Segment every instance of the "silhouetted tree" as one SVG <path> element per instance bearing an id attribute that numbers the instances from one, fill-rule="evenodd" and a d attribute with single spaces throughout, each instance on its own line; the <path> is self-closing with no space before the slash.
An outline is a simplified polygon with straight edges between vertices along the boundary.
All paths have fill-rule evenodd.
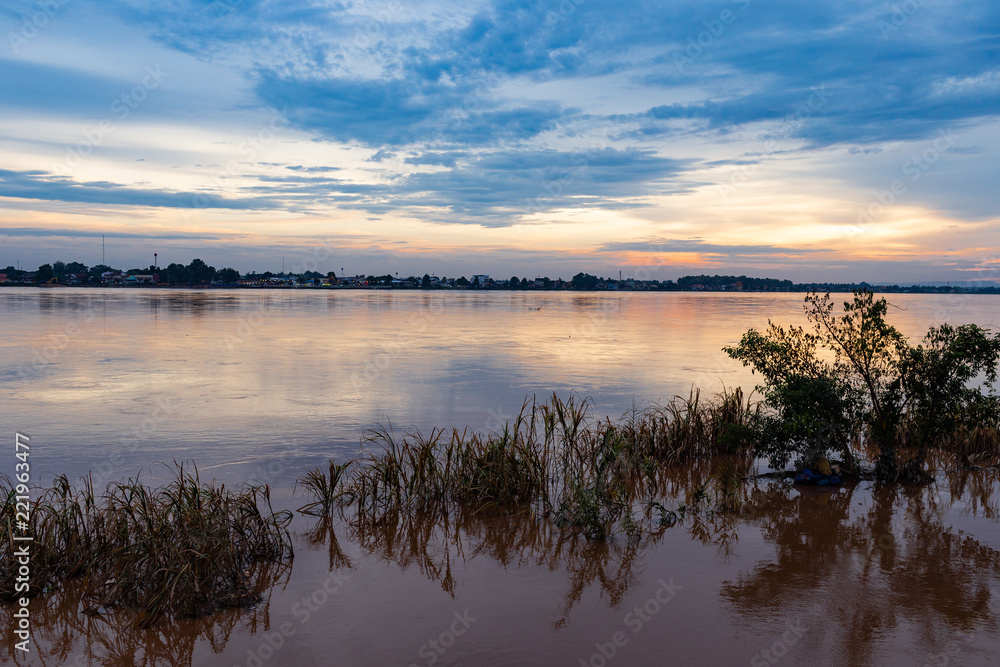
<path id="1" fill-rule="evenodd" d="M 215 268 L 206 264 L 203 260 L 196 258 L 188 265 L 188 282 L 194 284 L 202 284 L 210 282 L 215 278 L 216 272 Z"/>
<path id="2" fill-rule="evenodd" d="M 217 279 L 227 284 L 232 284 L 238 281 L 240 277 L 239 272 L 231 268 L 222 268 L 217 273 Z"/>
<path id="3" fill-rule="evenodd" d="M 55 276 L 52 265 L 48 264 L 43 264 L 37 269 L 35 281 L 39 283 L 45 283 L 50 281 Z"/>

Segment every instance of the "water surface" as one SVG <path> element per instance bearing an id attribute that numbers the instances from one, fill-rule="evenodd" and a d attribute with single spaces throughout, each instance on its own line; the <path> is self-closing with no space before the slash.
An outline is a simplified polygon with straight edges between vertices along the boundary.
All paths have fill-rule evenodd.
<path id="1" fill-rule="evenodd" d="M 261 580 L 265 601 L 250 611 L 230 610 L 205 619 L 164 622 L 149 630 L 132 630 L 129 611 L 86 616 L 73 583 L 32 603 L 37 651 L 25 660 L 3 642 L 0 660 L 26 665 L 594 665 L 709 664 L 994 665 L 1000 662 L 1000 484 L 995 471 L 940 474 L 931 486 L 880 490 L 864 483 L 822 493 L 762 479 L 748 484 L 738 514 L 686 515 L 682 523 L 637 541 L 594 542 L 540 520 L 459 516 L 445 520 L 416 517 L 366 528 L 299 515 L 293 523 L 296 557 L 291 567 L 273 569 Z M 800 294 L 495 293 L 5 289 L 0 290 L 0 372 L 6 392 L 0 429 L 31 434 L 33 470 L 75 476 L 96 470 L 98 483 L 142 471 L 151 482 L 167 471 L 152 462 L 194 458 L 205 476 L 234 484 L 252 477 L 272 483 L 279 507 L 295 508 L 306 501 L 292 492 L 294 477 L 331 456 L 355 456 L 365 427 L 389 419 L 397 429 L 463 426 L 486 432 L 516 414 L 526 396 L 575 392 L 592 398 L 592 416 L 612 416 L 700 387 L 753 386 L 755 378 L 719 350 L 766 321 L 803 323 Z M 1000 296 L 892 295 L 891 321 L 911 337 L 942 321 L 996 325 Z M 675 508 L 712 472 L 705 464 L 676 471 L 671 500 Z M 0 606 L 0 626 L 9 627 L 11 607 Z"/>
<path id="2" fill-rule="evenodd" d="M 801 294 L 506 292 L 296 291 L 0 288 L 0 374 L 6 394 L 0 430 L 26 432 L 34 438 L 36 465 L 51 473 L 83 474 L 94 469 L 113 479 L 158 460 L 193 459 L 210 475 L 231 483 L 262 476 L 278 487 L 289 487 L 301 468 L 356 453 L 365 428 L 387 419 L 397 428 L 467 427 L 488 432 L 516 414 L 526 397 L 575 392 L 593 399 L 595 415 L 617 417 L 634 408 L 689 393 L 693 385 L 711 394 L 726 386 L 751 388 L 757 379 L 720 349 L 736 342 L 748 327 L 766 327 L 767 321 L 804 323 Z M 922 336 L 929 324 L 945 321 L 997 324 L 1000 296 L 892 295 L 891 320 L 907 335 Z"/>

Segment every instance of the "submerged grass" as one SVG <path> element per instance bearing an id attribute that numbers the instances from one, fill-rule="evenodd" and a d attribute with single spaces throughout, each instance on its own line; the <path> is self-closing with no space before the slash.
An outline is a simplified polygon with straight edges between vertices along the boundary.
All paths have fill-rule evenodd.
<path id="1" fill-rule="evenodd" d="M 573 395 L 564 400 L 554 394 L 547 402 L 526 401 L 515 418 L 490 434 L 456 429 L 396 434 L 390 425 L 376 427 L 365 436 L 370 449 L 359 459 L 327 465 L 308 472 L 296 482 L 312 498 L 299 511 L 328 518 L 338 510 L 355 530 L 375 534 L 395 526 L 417 526 L 455 518 L 492 520 L 518 514 L 532 521 L 599 541 L 621 534 L 631 537 L 654 534 L 690 514 L 694 522 L 736 513 L 746 503 L 742 484 L 759 452 L 761 403 L 736 388 L 704 400 L 698 390 L 662 405 L 633 411 L 618 421 L 590 417 L 590 401 Z M 175 464 L 172 482 L 153 490 L 135 478 L 108 485 L 101 495 L 87 477 L 77 489 L 62 475 L 33 495 L 28 531 L 34 538 L 27 594 L 52 590 L 62 579 L 79 578 L 90 614 L 114 608 L 137 610 L 139 625 L 148 626 L 161 617 L 198 616 L 219 608 L 247 606 L 259 599 L 258 587 L 293 558 L 289 527 L 291 513 L 273 511 L 267 485 L 248 485 L 234 491 L 200 481 L 196 467 Z M 928 459 L 931 465 L 982 466 L 1000 461 L 1000 433 L 995 424 L 964 428 L 949 442 L 936 443 Z M 14 536 L 17 486 L 0 476 L 0 601 L 19 597 Z M 903 425 L 898 435 L 899 452 L 907 452 L 912 436 Z M 331 567 L 346 560 L 344 554 L 331 552 Z M 865 444 L 855 441 L 850 449 L 863 455 Z M 686 504 L 670 510 L 668 499 Z"/>
<path id="2" fill-rule="evenodd" d="M 52 588 L 61 578 L 84 577 L 87 611 L 95 614 L 103 608 L 120 606 L 139 610 L 138 625 L 147 626 L 163 615 L 174 617 L 198 616 L 218 608 L 253 605 L 260 597 L 254 586 L 260 563 L 283 563 L 294 557 L 288 527 L 292 514 L 272 511 L 268 486 L 248 485 L 236 491 L 201 482 L 196 468 L 175 464 L 173 481 L 153 490 L 134 478 L 108 485 L 104 495 L 98 497 L 89 478 L 77 490 L 61 475 L 32 502 L 29 532 L 34 537 L 28 594 L 35 594 Z M 0 547 L 0 600 L 25 594 L 15 590 L 14 489 L 8 479 L 0 480 L 3 508 Z"/>
<path id="3" fill-rule="evenodd" d="M 634 538 L 645 529 L 674 522 L 680 514 L 663 505 L 664 497 L 685 498 L 688 512 L 729 513 L 739 511 L 742 500 L 742 483 L 768 437 L 761 430 L 763 404 L 736 387 L 705 400 L 697 389 L 666 403 L 631 412 L 619 421 L 589 417 L 590 402 L 573 395 L 564 400 L 555 395 L 543 403 L 526 400 L 516 418 L 487 435 L 466 430 L 432 430 L 429 436 L 413 430 L 398 437 L 390 426 L 377 426 L 365 439 L 375 447 L 358 461 L 313 471 L 299 481 L 316 499 L 305 508 L 323 514 L 353 510 L 353 521 L 369 524 L 395 520 L 394 513 L 447 514 L 457 512 L 505 514 L 527 512 L 599 539 L 622 533 Z M 1000 431 L 993 425 L 964 428 L 947 442 L 935 443 L 930 460 L 932 466 L 947 461 L 957 467 L 1000 463 Z M 664 470 L 683 471 L 689 468 L 701 476 L 685 496 L 679 496 Z M 874 461 L 878 452 L 866 452 L 864 442 L 856 438 L 846 447 L 852 455 Z M 904 423 L 898 434 L 900 454 L 909 452 L 910 427 Z"/>
<path id="4" fill-rule="evenodd" d="M 318 513 L 327 515 L 336 502 L 343 494 L 343 481 L 345 472 L 353 461 L 349 461 L 339 465 L 330 459 L 329 464 L 329 475 L 325 474 L 322 468 L 314 469 L 298 480 L 297 484 L 310 492 L 316 500 L 299 508 L 300 512 L 310 514 Z"/>
<path id="5" fill-rule="evenodd" d="M 457 509 L 479 513 L 533 512 L 599 539 L 622 533 L 637 537 L 646 525 L 671 523 L 673 514 L 657 501 L 660 489 L 660 468 L 726 454 L 748 460 L 754 444 L 748 435 L 750 422 L 759 407 L 736 388 L 705 402 L 697 391 L 669 403 L 634 412 L 620 423 L 589 417 L 590 402 L 573 395 L 564 400 L 554 395 L 546 402 L 526 401 L 515 419 L 496 432 L 484 434 L 462 430 L 433 430 L 428 437 L 416 430 L 397 437 L 390 426 L 376 426 L 366 440 L 377 447 L 353 465 L 331 463 L 328 472 L 318 467 L 299 480 L 299 485 L 311 492 L 315 500 L 302 509 L 328 513 L 334 508 L 354 507 L 354 521 L 369 523 L 390 520 L 397 513 L 447 514 Z M 734 501 L 726 495 L 726 507 Z"/>

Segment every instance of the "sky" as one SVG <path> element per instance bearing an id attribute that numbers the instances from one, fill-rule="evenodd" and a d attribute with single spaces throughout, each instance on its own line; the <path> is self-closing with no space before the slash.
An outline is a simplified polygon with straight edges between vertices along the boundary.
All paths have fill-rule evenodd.
<path id="1" fill-rule="evenodd" d="M 57 260 L 135 268 L 201 259 L 217 267 L 354 273 L 572 277 L 577 272 L 667 280 L 690 274 L 742 274 L 820 282 L 1000 281 L 1000 4 L 992 0 L 725 0 L 381 1 L 133 0 L 0 2 L 0 264 L 30 268 Z"/>

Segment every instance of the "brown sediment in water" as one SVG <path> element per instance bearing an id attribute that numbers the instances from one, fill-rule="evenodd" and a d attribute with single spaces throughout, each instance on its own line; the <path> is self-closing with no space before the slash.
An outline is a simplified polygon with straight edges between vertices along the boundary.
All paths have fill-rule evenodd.
<path id="1" fill-rule="evenodd" d="M 615 655 L 607 664 L 749 664 L 941 664 L 944 655 L 954 664 L 995 664 L 1000 652 L 1000 472 L 989 470 L 940 476 L 933 484 L 908 487 L 853 484 L 837 489 L 805 488 L 770 480 L 746 482 L 738 512 L 687 512 L 678 524 L 638 539 L 595 540 L 527 513 L 503 517 L 480 513 L 395 513 L 376 523 L 356 523 L 337 518 L 298 516 L 292 525 L 297 557 L 290 571 L 262 584 L 263 602 L 250 610 L 227 610 L 201 619 L 162 619 L 150 629 L 136 629 L 128 612 L 111 610 L 94 617 L 81 614 L 81 588 L 72 582 L 32 602 L 37 654 L 23 660 L 6 644 L 0 659 L 21 664 L 187 665 L 372 664 L 447 664 L 601 664 L 602 649 Z M 668 472 L 677 503 L 683 501 L 713 467 L 706 461 L 700 470 Z M 9 626 L 11 607 L 2 607 L 2 622 Z"/>
<path id="2" fill-rule="evenodd" d="M 848 484 L 842 489 L 799 488 L 782 481 L 751 479 L 753 445 L 739 437 L 739 428 L 755 408 L 737 390 L 703 402 L 697 394 L 619 422 L 587 420 L 587 403 L 574 399 L 527 405 L 511 426 L 487 435 L 456 431 L 396 436 L 384 427 L 371 438 L 380 447 L 356 464 L 333 464 L 308 474 L 299 483 L 314 498 L 292 524 L 301 559 L 285 564 L 284 513 L 272 511 L 267 487 L 252 487 L 236 496 L 183 475 L 158 493 L 132 482 L 111 486 L 103 507 L 87 488 L 81 505 L 62 477 L 42 503 L 38 530 L 55 548 L 48 586 L 74 574 L 87 575 L 35 600 L 38 649 L 51 660 L 109 664 L 261 664 L 280 652 L 279 664 L 327 664 L 332 653 L 348 664 L 546 664 L 563 661 L 603 664 L 627 649 L 627 663 L 660 663 L 666 650 L 680 662 L 756 662 L 790 654 L 800 663 L 820 647 L 847 664 L 892 664 L 897 654 L 917 662 L 944 645 L 941 638 L 967 632 L 963 650 L 997 651 L 1000 542 L 997 538 L 997 471 L 959 471 L 926 486 Z M 171 603 L 152 607 L 149 598 L 100 596 L 124 574 L 121 564 L 110 579 L 93 562 L 114 550 L 90 544 L 108 538 L 121 512 L 179 535 L 180 552 L 237 539 L 248 549 L 224 549 L 219 562 L 195 559 L 196 566 L 220 568 Z M 169 581 L 192 582 L 175 575 L 137 592 L 168 602 Z M 131 540 L 146 546 L 163 537 L 131 521 Z M 163 563 L 192 568 L 191 561 L 170 557 Z M 227 606 L 251 607 L 191 618 Z M 74 561 L 69 554 L 79 544 L 85 557 Z M 728 633 L 733 642 L 715 643 L 718 632 Z M 490 620 L 473 628 L 472 617 Z M 207 542 L 197 540 L 214 525 Z"/>

